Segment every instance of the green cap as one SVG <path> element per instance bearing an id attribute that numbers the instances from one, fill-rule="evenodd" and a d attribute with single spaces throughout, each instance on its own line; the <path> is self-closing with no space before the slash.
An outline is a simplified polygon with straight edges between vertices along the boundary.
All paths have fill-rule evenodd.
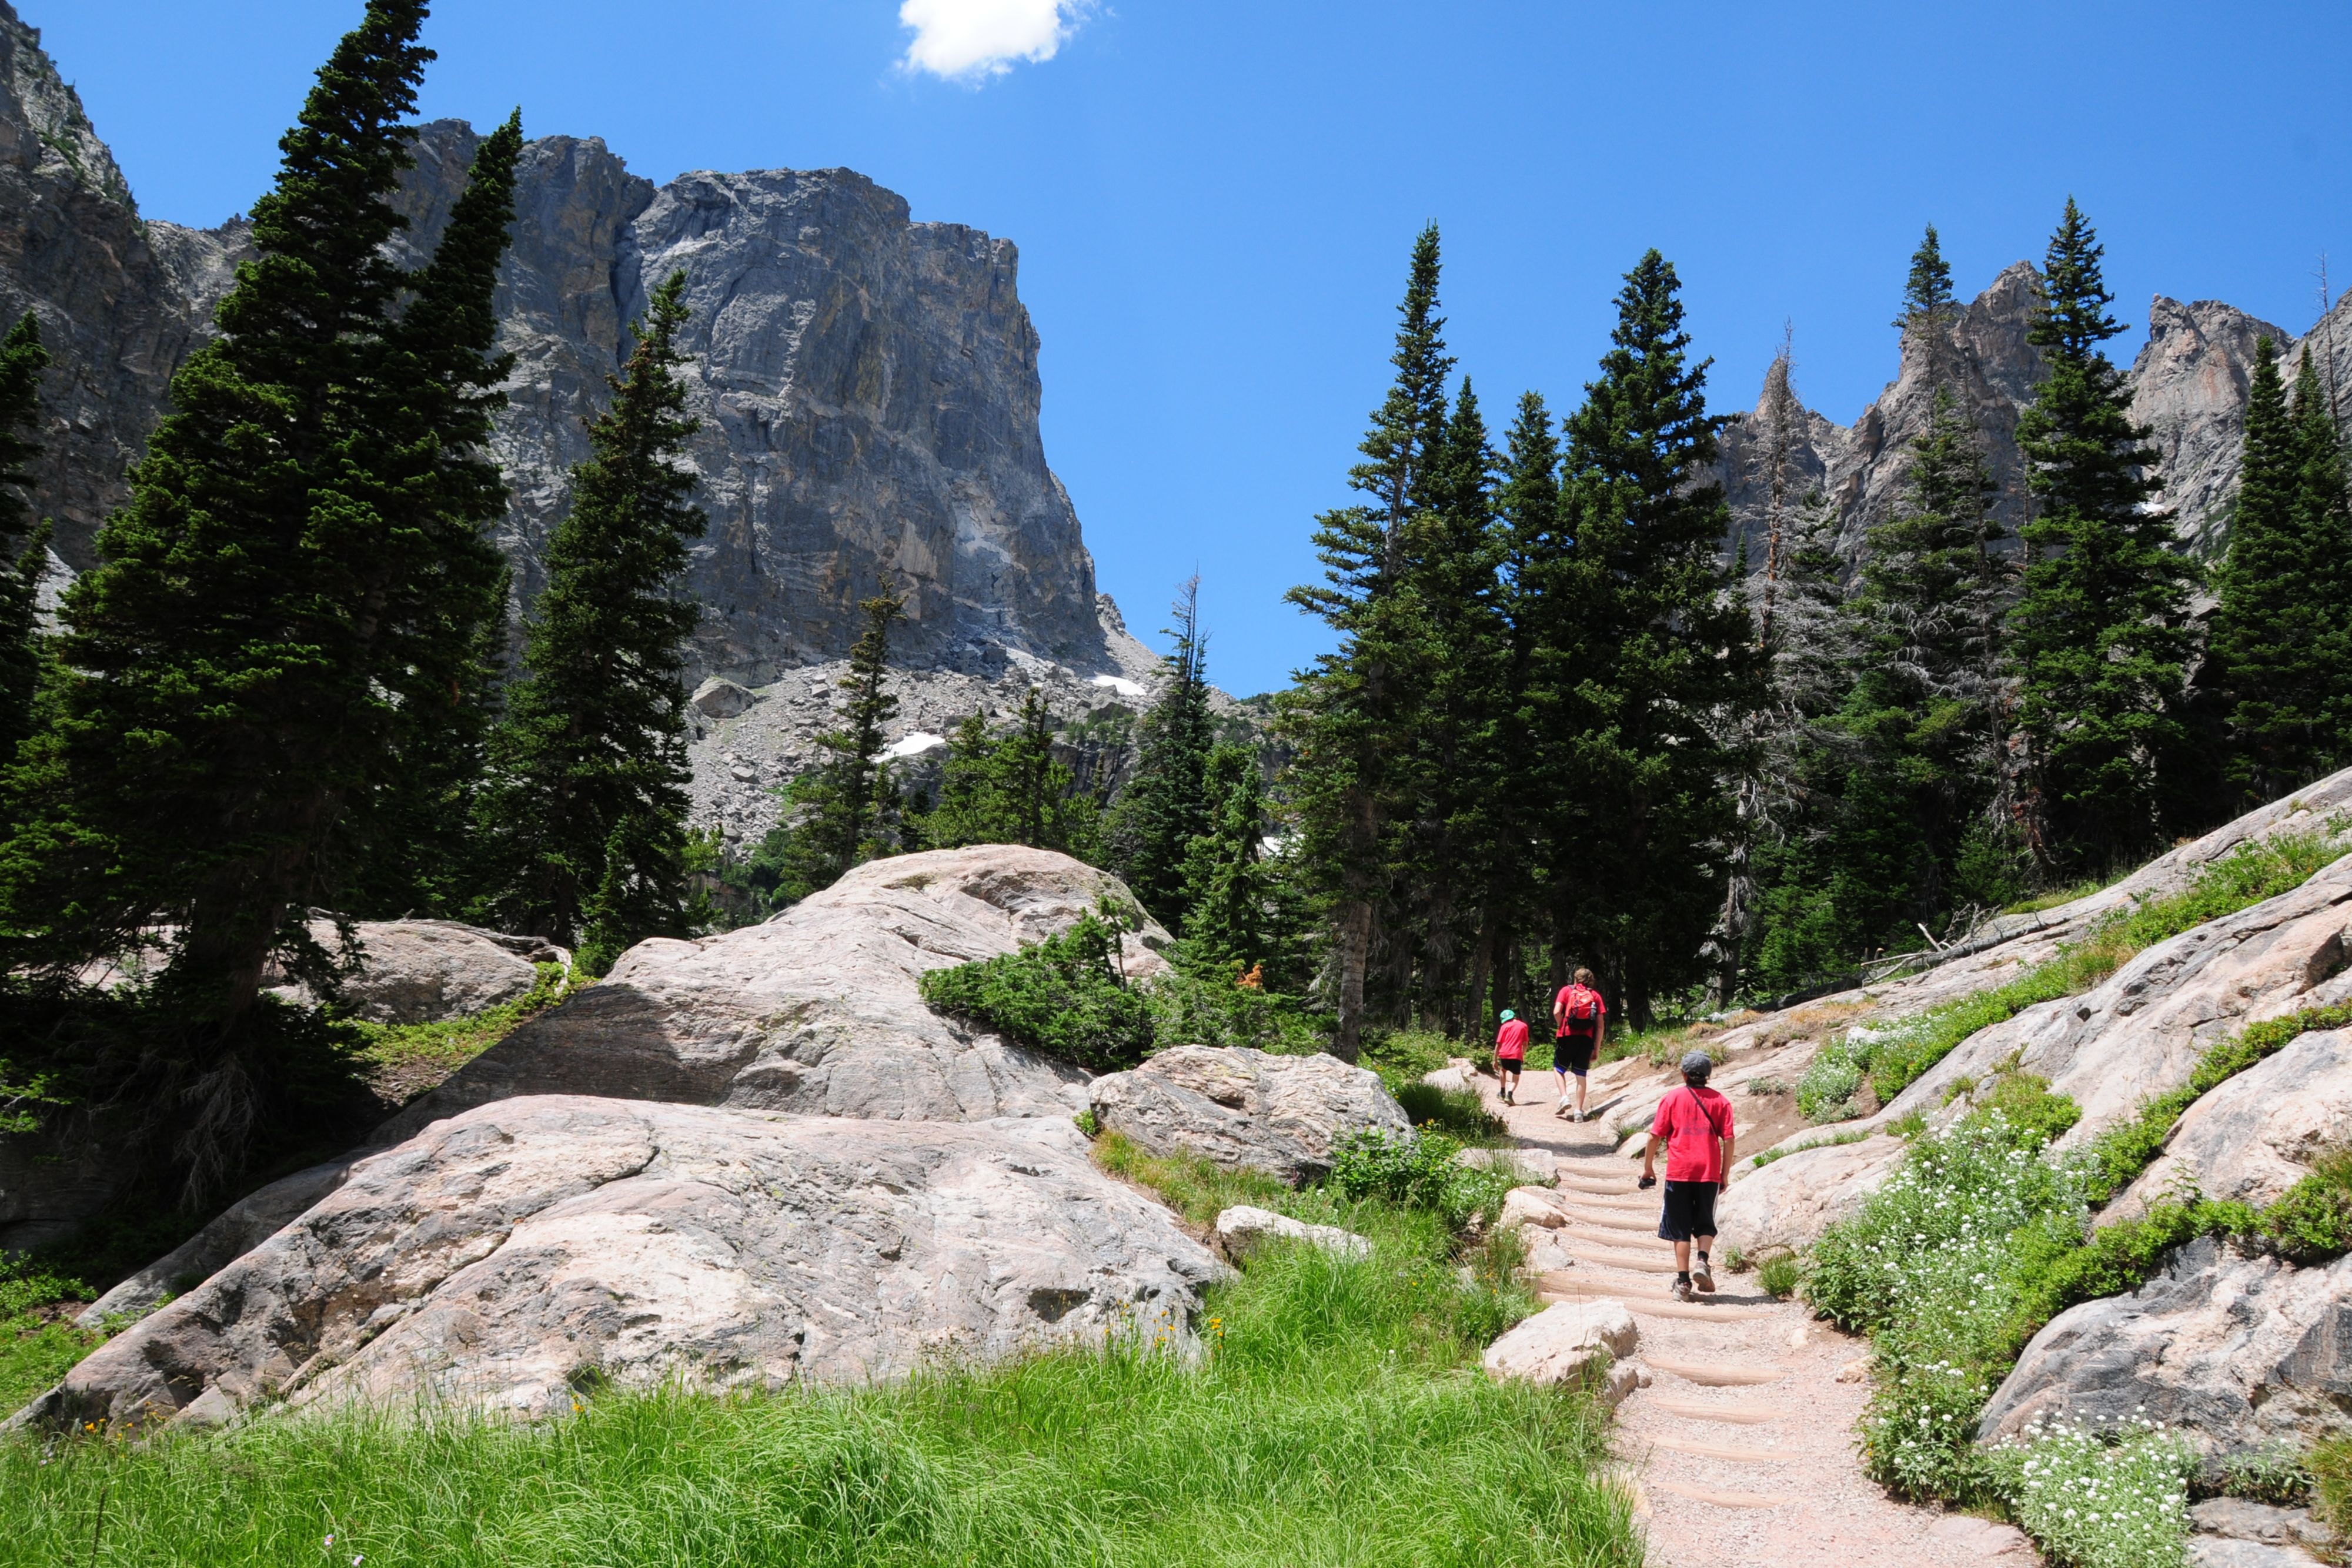
<path id="1" fill-rule="evenodd" d="M 1505 1009 L 1500 1016 L 1501 1021 L 1507 1022 L 1514 1020 L 1516 1015 L 1513 1009 Z"/>

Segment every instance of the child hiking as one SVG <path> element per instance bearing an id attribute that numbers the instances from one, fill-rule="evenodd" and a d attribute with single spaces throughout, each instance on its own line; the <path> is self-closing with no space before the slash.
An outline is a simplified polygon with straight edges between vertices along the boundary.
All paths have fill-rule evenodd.
<path id="1" fill-rule="evenodd" d="M 1495 1047 L 1496 1072 L 1502 1085 L 1502 1096 L 1507 1105 L 1515 1103 L 1515 1094 L 1523 1068 L 1529 1030 L 1526 1021 L 1517 1019 L 1515 1011 L 1507 1009 L 1502 1014 Z"/>
<path id="2" fill-rule="evenodd" d="M 1654 1160 L 1662 1142 L 1669 1152 L 1659 1237 L 1675 1245 L 1677 1272 L 1674 1293 L 1681 1301 L 1693 1300 L 1693 1290 L 1713 1291 L 1709 1255 L 1715 1237 L 1715 1201 L 1734 1155 L 1735 1132 L 1731 1102 L 1706 1085 L 1713 1062 L 1704 1051 L 1692 1051 L 1681 1060 L 1684 1088 L 1669 1092 L 1659 1105 L 1644 1152 L 1640 1187 L 1655 1185 Z M 1696 1269 L 1691 1259 L 1696 1245 Z"/>
<path id="3" fill-rule="evenodd" d="M 1574 1078 L 1574 1114 L 1570 1119 L 1580 1123 L 1586 1119 L 1587 1076 L 1599 1044 L 1605 1034 L 1606 1003 L 1595 986 L 1595 973 L 1586 967 L 1576 969 L 1572 981 L 1559 991 L 1552 1005 L 1555 1028 L 1554 1070 L 1559 1086 L 1558 1105 L 1554 1116 L 1569 1116 L 1569 1080 Z"/>

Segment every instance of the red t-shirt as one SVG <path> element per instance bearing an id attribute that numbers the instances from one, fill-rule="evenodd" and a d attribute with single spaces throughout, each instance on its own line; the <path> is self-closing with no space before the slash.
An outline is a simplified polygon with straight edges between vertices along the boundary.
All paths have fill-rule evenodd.
<path id="1" fill-rule="evenodd" d="M 1723 1182 L 1722 1140 L 1735 1135 L 1733 1108 L 1727 1097 L 1710 1088 L 1692 1088 L 1686 1085 L 1669 1093 L 1660 1103 L 1651 1132 L 1667 1142 L 1667 1181 Z"/>
<path id="2" fill-rule="evenodd" d="M 1576 983 L 1572 983 L 1559 989 L 1555 1000 L 1556 1037 L 1599 1035 L 1605 1020 L 1606 1011 L 1605 1000 L 1598 991 Z M 1581 1019 L 1570 1016 L 1570 1009 L 1580 1006 L 1590 1008 L 1590 1016 Z"/>
<path id="3" fill-rule="evenodd" d="M 1525 1020 L 1515 1019 L 1502 1024 L 1496 1040 L 1496 1055 L 1504 1060 L 1523 1060 L 1529 1037 L 1528 1027 Z"/>

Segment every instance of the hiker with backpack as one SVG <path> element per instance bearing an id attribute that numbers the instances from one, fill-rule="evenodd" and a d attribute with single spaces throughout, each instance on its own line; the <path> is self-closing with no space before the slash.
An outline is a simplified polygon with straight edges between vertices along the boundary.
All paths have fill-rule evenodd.
<path id="1" fill-rule="evenodd" d="M 1559 1086 L 1558 1107 L 1553 1113 L 1580 1123 L 1586 1119 L 1587 1077 L 1601 1040 L 1605 1036 L 1606 1003 L 1595 986 L 1596 976 L 1588 967 L 1576 969 L 1572 981 L 1559 991 L 1554 1002 L 1555 1034 L 1554 1068 Z M 1569 1117 L 1569 1081 L 1574 1077 L 1574 1114 Z"/>
<path id="2" fill-rule="evenodd" d="M 1515 1093 L 1522 1073 L 1529 1030 L 1526 1021 L 1517 1019 L 1514 1010 L 1507 1009 L 1502 1012 L 1495 1050 L 1497 1076 L 1502 1085 L 1502 1097 L 1507 1105 L 1515 1104 Z"/>
<path id="3" fill-rule="evenodd" d="M 1715 1202 L 1734 1155 L 1735 1134 L 1732 1104 L 1727 1097 L 1706 1086 L 1713 1062 L 1704 1051 L 1691 1051 L 1680 1061 L 1685 1086 L 1668 1093 L 1660 1103 L 1644 1151 L 1640 1188 L 1655 1186 L 1655 1155 L 1663 1143 L 1667 1149 L 1667 1168 L 1659 1237 L 1674 1243 L 1677 1270 L 1674 1293 L 1678 1301 L 1691 1301 L 1696 1291 L 1713 1291 L 1709 1256 L 1715 1237 Z"/>

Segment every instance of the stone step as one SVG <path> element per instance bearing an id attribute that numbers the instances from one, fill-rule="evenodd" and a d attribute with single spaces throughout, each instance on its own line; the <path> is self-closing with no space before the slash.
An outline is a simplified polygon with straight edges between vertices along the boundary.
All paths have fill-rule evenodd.
<path id="1" fill-rule="evenodd" d="M 1739 1509 L 1768 1509 L 1780 1506 L 1790 1500 L 1780 1496 L 1750 1492 L 1722 1490 L 1654 1477 L 1647 1479 L 1646 1484 L 1651 1490 L 1724 1508 Z"/>
<path id="2" fill-rule="evenodd" d="M 1672 1252 L 1662 1248 L 1659 1253 L 1640 1253 L 1602 1248 L 1589 1243 L 1580 1244 L 1571 1239 L 1570 1246 L 1571 1253 L 1581 1262 L 1633 1272 L 1672 1275 L 1678 1272 Z"/>
<path id="3" fill-rule="evenodd" d="M 1537 1294 L 1543 1302 L 1602 1299 L 1621 1300 L 1636 1315 L 1694 1321 L 1738 1322 L 1771 1319 L 1777 1315 L 1772 1310 L 1706 1303 L 1705 1298 L 1687 1303 L 1666 1298 L 1643 1298 L 1631 1291 L 1598 1286 L 1559 1288 L 1547 1283 Z"/>
<path id="4" fill-rule="evenodd" d="M 1650 1366 L 1695 1384 L 1712 1386 L 1757 1385 L 1777 1382 L 1789 1375 L 1784 1369 L 1726 1364 L 1712 1364 L 1663 1359 L 1653 1355 L 1643 1358 Z"/>
<path id="5" fill-rule="evenodd" d="M 1654 1448 L 1677 1453 L 1738 1463 L 1772 1463 L 1785 1460 L 1790 1457 L 1785 1450 L 1762 1448 L 1666 1434 L 1651 1436 L 1642 1439 Z"/>
<path id="6" fill-rule="evenodd" d="M 1662 1413 L 1688 1419 L 1742 1425 L 1764 1424 L 1780 1418 L 1785 1412 L 1778 1406 L 1763 1405 L 1721 1405 L 1669 1396 L 1652 1396 L 1646 1400 L 1646 1407 Z"/>

